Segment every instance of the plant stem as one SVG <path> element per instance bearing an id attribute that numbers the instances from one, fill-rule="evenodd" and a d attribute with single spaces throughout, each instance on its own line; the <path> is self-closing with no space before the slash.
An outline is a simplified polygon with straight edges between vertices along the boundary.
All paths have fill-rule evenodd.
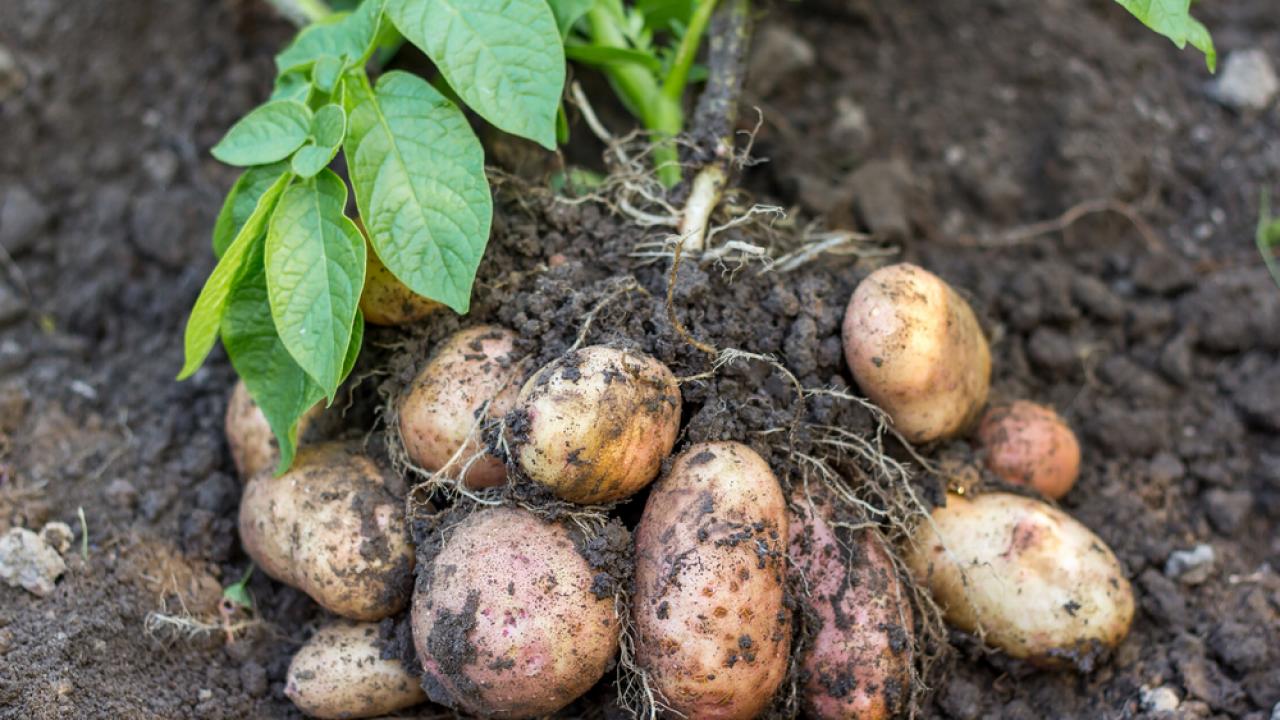
<path id="1" fill-rule="evenodd" d="M 695 60 L 700 43 L 709 21 L 717 4 L 717 0 L 701 0 L 690 19 L 687 29 L 679 44 L 669 73 L 663 85 L 663 94 L 669 99 L 679 103 L 683 96 L 687 83 L 689 72 Z"/>
<path id="2" fill-rule="evenodd" d="M 271 5 L 280 13 L 301 27 L 323 20 L 332 14 L 332 9 L 322 0 L 267 0 Z"/>

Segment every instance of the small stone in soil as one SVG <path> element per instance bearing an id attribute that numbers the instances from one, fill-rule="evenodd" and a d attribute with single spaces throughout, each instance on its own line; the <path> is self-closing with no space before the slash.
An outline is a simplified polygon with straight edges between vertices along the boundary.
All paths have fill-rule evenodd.
<path id="1" fill-rule="evenodd" d="M 17 254 L 34 247 L 39 235 L 50 219 L 50 214 L 46 207 L 22 185 L 11 185 L 0 191 L 0 245 L 12 254 Z"/>
<path id="2" fill-rule="evenodd" d="M 39 534 L 40 539 L 57 551 L 60 555 L 64 555 L 70 550 L 75 536 L 71 529 L 65 522 L 50 522 L 43 527 Z"/>
<path id="3" fill-rule="evenodd" d="M 1225 535 L 1233 535 L 1247 516 L 1253 504 L 1253 496 L 1248 490 L 1227 490 L 1219 488 L 1215 488 L 1208 491 L 1204 497 L 1210 522 L 1216 530 Z"/>
<path id="4" fill-rule="evenodd" d="M 1164 567 L 1164 574 L 1171 579 L 1175 579 L 1187 585 L 1195 585 L 1204 582 L 1211 574 L 1215 566 L 1216 556 L 1212 546 L 1205 544 L 1201 544 L 1190 550 L 1179 550 L 1171 553 Z"/>
<path id="5" fill-rule="evenodd" d="M 1265 109 L 1280 89 L 1280 81 L 1265 50 L 1257 47 L 1233 52 L 1226 58 L 1219 76 L 1209 87 L 1209 92 L 1212 97 L 1223 104 L 1239 110 L 1256 112 Z"/>
<path id="6" fill-rule="evenodd" d="M 54 582 L 67 569 L 62 557 L 37 534 L 25 528 L 13 528 L 0 539 L 0 578 L 13 587 L 21 587 L 38 596 L 46 596 L 54 591 Z"/>
<path id="7" fill-rule="evenodd" d="M 1144 687 L 1140 688 L 1140 700 L 1142 709 L 1147 712 L 1171 712 L 1177 709 L 1180 703 L 1178 693 L 1173 688 L 1165 686 L 1154 688 Z"/>
<path id="8" fill-rule="evenodd" d="M 1149 463 L 1149 478 L 1152 483 L 1162 487 L 1179 481 L 1185 476 L 1186 470 L 1185 466 L 1179 458 L 1171 453 L 1162 451 L 1157 454 Z"/>

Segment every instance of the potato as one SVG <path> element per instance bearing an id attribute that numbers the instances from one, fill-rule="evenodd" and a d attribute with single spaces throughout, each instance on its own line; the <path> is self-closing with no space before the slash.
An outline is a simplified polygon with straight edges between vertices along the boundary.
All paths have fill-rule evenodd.
<path id="1" fill-rule="evenodd" d="M 832 528 L 834 509 L 829 493 L 816 486 L 809 493 L 799 492 L 793 496 L 789 553 L 790 567 L 799 602 L 808 606 L 806 632 L 812 638 L 801 659 L 801 701 L 807 716 L 824 720 L 850 718 L 876 720 L 897 717 L 904 710 L 910 695 L 914 640 L 913 613 L 879 533 L 873 527 L 854 531 Z"/>
<path id="2" fill-rule="evenodd" d="M 928 586 L 949 624 L 970 633 L 984 632 L 986 642 L 1012 656 L 1046 667 L 1071 665 L 1088 672 L 1099 654 L 1115 646 L 1127 635 L 1134 612 L 1134 596 L 1115 556 L 1096 535 L 1063 512 L 1040 501 L 1006 493 L 992 493 L 969 499 L 949 495 L 947 505 L 933 510 L 932 521 L 919 523 L 905 560 L 920 584 Z"/>
<path id="3" fill-rule="evenodd" d="M 444 308 L 443 304 L 416 294 L 405 285 L 384 265 L 373 248 L 366 241 L 367 267 L 365 284 L 359 302 L 359 307 L 367 323 L 385 326 L 397 326 L 419 321 Z"/>
<path id="4" fill-rule="evenodd" d="M 878 269 L 862 281 L 851 297 L 843 323 L 844 355 L 861 390 L 890 416 L 896 429 L 909 441 L 919 443 L 957 436 L 976 419 L 987 399 L 992 362 L 987 342 L 969 304 L 940 278 L 915 265 L 904 263 Z"/>
<path id="5" fill-rule="evenodd" d="M 620 626 L 611 592 L 598 596 L 592 592 L 596 574 L 579 553 L 566 527 L 545 521 L 523 509 L 501 507 L 479 511 L 446 531 L 443 547 L 422 574 L 414 596 L 411 619 L 416 650 L 424 669 L 424 685 L 433 701 L 486 718 L 530 718 L 555 712 L 586 692 L 602 677 L 618 650 Z"/>
<path id="6" fill-rule="evenodd" d="M 1017 401 L 1010 404 L 994 407 L 987 412 L 979 426 L 978 441 L 985 449 L 987 466 L 995 474 L 1010 483 L 1031 486 L 1051 499 L 1059 499 L 1066 495 L 1078 477 L 1081 459 L 1080 447 L 1075 435 L 1062 418 L 1050 408 L 1027 401 Z"/>
<path id="7" fill-rule="evenodd" d="M 225 417 L 225 433 L 238 473 L 242 480 L 246 480 L 266 469 L 274 470 L 280 461 L 279 446 L 265 416 L 249 394 L 243 381 L 237 381 L 230 398 Z M 325 410 L 323 404 L 319 403 L 304 414 L 298 421 L 298 436 L 300 444 L 311 435 L 311 430 Z"/>
<path id="8" fill-rule="evenodd" d="M 513 406 L 518 387 L 515 382 L 518 366 L 514 352 L 515 334 L 503 328 L 484 325 L 458 331 L 444 341 L 407 390 L 398 407 L 400 434 L 411 460 L 424 469 L 435 472 L 448 466 L 456 473 L 466 467 L 464 481 L 471 488 L 489 487 L 503 484 L 506 479 L 506 468 L 498 458 L 483 452 L 476 416 L 488 402 L 488 417 L 501 417 Z"/>
<path id="9" fill-rule="evenodd" d="M 636 533 L 636 569 L 633 608 L 637 660 L 662 703 L 687 717 L 719 719 L 754 718 L 766 709 L 786 674 L 791 640 L 791 614 L 784 602 L 788 517 L 780 485 L 764 460 L 747 446 L 731 442 L 695 444 L 677 458 L 669 473 L 653 486 Z"/>
<path id="10" fill-rule="evenodd" d="M 295 654 L 288 669 L 285 695 L 306 715 L 318 718 L 367 718 L 393 712 L 424 702 L 427 696 L 416 679 L 398 660 L 382 660 L 377 642 L 378 627 L 376 623 L 337 621 L 321 628 Z"/>
<path id="11" fill-rule="evenodd" d="M 245 487 L 239 514 L 239 531 L 247 554 L 265 573 L 308 594 L 327 610 L 344 617 L 369 621 L 385 618 L 406 607 L 412 586 L 413 552 L 406 535 L 402 502 L 387 490 L 379 466 L 347 445 L 329 443 L 302 448 L 291 470 L 276 478 L 267 470 L 253 477 Z"/>
<path id="12" fill-rule="evenodd" d="M 541 368 L 521 389 L 514 411 L 508 416 L 508 444 L 519 467 L 530 479 L 547 487 L 564 500 L 581 504 L 607 503 L 627 498 L 651 482 L 672 450 L 679 428 L 681 397 L 675 377 L 664 364 L 640 352 L 596 346 L 571 352 Z"/>

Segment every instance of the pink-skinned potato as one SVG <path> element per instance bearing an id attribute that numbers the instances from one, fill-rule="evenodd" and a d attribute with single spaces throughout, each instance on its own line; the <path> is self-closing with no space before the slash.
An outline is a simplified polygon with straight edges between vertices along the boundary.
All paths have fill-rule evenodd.
<path id="1" fill-rule="evenodd" d="M 243 381 L 237 381 L 230 397 L 225 417 L 225 435 L 240 478 L 245 481 L 264 470 L 275 470 L 280 459 L 279 446 L 272 430 L 259 406 L 252 399 Z M 299 444 L 312 440 L 319 425 L 318 421 L 324 413 L 323 403 L 317 403 L 299 419 L 297 432 Z"/>
<path id="2" fill-rule="evenodd" d="M 676 458 L 669 473 L 653 486 L 635 535 L 636 563 L 633 608 L 637 663 L 647 674 L 651 688 L 664 705 L 686 717 L 725 720 L 755 718 L 767 709 L 786 674 L 791 640 L 791 614 L 784 601 L 787 566 L 788 516 L 780 485 L 766 462 L 747 446 L 732 441 L 696 444 Z"/>
<path id="3" fill-rule="evenodd" d="M 608 503 L 626 499 L 653 481 L 674 446 L 679 429 L 681 397 L 676 377 L 663 363 L 638 351 L 593 346 L 570 352 L 538 370 L 522 387 L 514 410 L 508 416 L 508 445 L 520 468 L 533 481 L 543 485 L 564 500 L 580 504 Z"/>
<path id="4" fill-rule="evenodd" d="M 412 586 L 413 551 L 405 530 L 403 502 L 387 490 L 381 468 L 351 446 L 337 442 L 302 447 L 291 470 L 276 478 L 270 470 L 260 472 L 246 484 L 240 505 L 239 532 L 246 552 L 259 568 L 275 579 L 302 590 L 328 611 L 355 620 L 376 621 L 394 614 L 407 606 Z"/>
<path id="5" fill-rule="evenodd" d="M 444 305 L 415 293 L 392 273 L 381 260 L 372 245 L 366 240 L 367 271 L 365 283 L 359 301 L 359 307 L 366 321 L 371 324 L 383 326 L 399 326 L 419 321 L 445 309 Z M 366 229 L 358 218 L 356 222 L 363 235 Z"/>
<path id="6" fill-rule="evenodd" d="M 371 718 L 423 703 L 427 697 L 418 681 L 397 659 L 382 659 L 378 641 L 378 624 L 339 620 L 320 628 L 295 654 L 289 666 L 286 678 L 285 694 L 306 716 L 325 719 Z"/>
<path id="7" fill-rule="evenodd" d="M 1005 493 L 988 493 L 970 499 L 950 494 L 944 507 L 934 508 L 929 522 L 919 522 L 904 557 L 917 582 L 928 588 L 949 624 L 968 633 L 982 632 L 985 642 L 1011 656 L 1044 667 L 1074 666 L 1088 673 L 1099 657 L 1120 643 L 1129 631 L 1135 608 L 1133 591 L 1112 551 L 1089 529 L 1060 510 L 1036 499 Z"/>
<path id="8" fill-rule="evenodd" d="M 902 263 L 875 270 L 857 286 L 846 310 L 842 332 L 846 359 L 861 390 L 890 416 L 896 429 L 910 442 L 921 443 L 958 436 L 974 423 L 986 402 L 991 374 L 991 359 L 988 344 L 974 313 L 966 301 L 942 279 L 916 265 Z"/>
<path id="9" fill-rule="evenodd" d="M 1052 409 L 1032 402 L 1021 400 L 989 409 L 983 418 L 977 434 L 979 443 L 986 451 L 987 468 L 1009 483 L 1033 487 L 1047 497 L 1059 500 L 1068 493 L 1076 481 L 1080 470 L 1081 452 L 1077 438 L 1065 421 Z"/>
<path id="10" fill-rule="evenodd" d="M 575 546 L 568 529 L 523 509 L 500 507 L 478 511 L 447 530 L 442 548 L 424 570 L 414 595 L 411 619 L 415 648 L 424 670 L 424 684 L 432 701 L 484 718 L 531 718 L 556 712 L 586 692 L 603 676 L 618 651 L 620 626 L 612 593 L 595 593 L 596 574 Z"/>
<path id="11" fill-rule="evenodd" d="M 809 639 L 801 657 L 801 701 L 807 717 L 828 720 L 851 718 L 882 720 L 899 716 L 909 700 L 914 646 L 913 612 L 878 530 L 870 527 L 854 531 L 832 527 L 836 510 L 829 491 L 817 486 L 808 491 L 800 490 L 793 495 L 789 552 L 793 587 L 802 588 L 797 600 L 807 606 L 805 633 Z"/>
<path id="12" fill-rule="evenodd" d="M 417 465 L 433 473 L 447 468 L 454 473 L 463 472 L 466 485 L 474 489 L 504 484 L 507 470 L 500 460 L 484 450 L 480 440 L 479 421 L 503 416 L 513 406 L 518 389 L 517 378 L 519 366 L 514 350 L 515 334 L 498 326 L 482 325 L 458 331 L 443 342 L 407 390 L 398 407 L 400 433 L 406 452 Z M 487 416 L 478 417 L 487 404 Z"/>

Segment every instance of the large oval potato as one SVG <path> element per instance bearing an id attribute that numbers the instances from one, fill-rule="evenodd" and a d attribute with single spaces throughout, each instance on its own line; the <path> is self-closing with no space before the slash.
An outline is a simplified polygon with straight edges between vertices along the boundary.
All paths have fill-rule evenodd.
<path id="1" fill-rule="evenodd" d="M 788 517 L 781 489 L 767 463 L 749 447 L 732 441 L 693 445 L 676 459 L 669 473 L 653 486 L 636 533 L 636 569 L 633 605 L 637 663 L 647 672 L 651 686 L 663 704 L 687 717 L 717 719 L 754 718 L 766 709 L 786 674 L 791 640 L 791 615 L 784 602 Z"/>
<path id="2" fill-rule="evenodd" d="M 508 444 L 520 468 L 533 480 L 551 489 L 560 498 L 579 504 L 607 503 L 627 498 L 651 482 L 673 448 L 679 428 L 681 398 L 678 384 L 670 369 L 652 357 L 636 351 L 594 346 L 571 352 L 541 368 L 521 389 L 515 409 L 508 418 Z"/>
<path id="3" fill-rule="evenodd" d="M 478 415 L 488 402 L 487 417 L 501 417 L 513 407 L 518 387 L 515 383 L 518 365 L 514 352 L 515 334 L 501 327 L 483 325 L 459 331 L 444 341 L 407 390 L 398 407 L 400 433 L 407 453 L 414 462 L 425 470 L 437 472 L 449 465 L 457 472 L 465 467 L 464 482 L 474 488 L 497 486 L 506 481 L 506 471 L 502 461 L 485 451 L 479 439 Z"/>
<path id="4" fill-rule="evenodd" d="M 845 357 L 861 390 L 890 416 L 896 429 L 911 442 L 921 443 L 956 436 L 974 422 L 985 404 L 989 388 L 991 361 L 988 344 L 969 304 L 943 280 L 916 265 L 902 263 L 875 270 L 857 286 L 849 302 L 842 327 Z"/>
<path id="5" fill-rule="evenodd" d="M 1050 408 L 1032 402 L 1019 400 L 1012 403 L 991 408 L 984 416 L 977 434 L 979 442 L 986 451 L 986 462 L 989 469 L 1004 480 L 1014 484 L 1031 486 L 1046 496 L 1055 499 L 1063 498 L 1074 485 L 1080 471 L 1081 451 L 1076 436 L 1062 418 Z"/>
<path id="6" fill-rule="evenodd" d="M 330 443 L 302 448 L 291 470 L 276 478 L 267 470 L 253 477 L 245 487 L 239 514 L 239 530 L 247 555 L 270 576 L 306 592 L 324 608 L 336 614 L 358 620 L 379 620 L 402 610 L 408 602 L 412 583 L 413 552 L 407 537 L 402 503 L 386 489 L 381 471 L 373 461 L 344 444 Z"/>
<path id="7" fill-rule="evenodd" d="M 224 422 L 227 441 L 240 478 L 245 481 L 264 470 L 274 470 L 280 459 L 279 446 L 264 414 L 251 397 L 244 383 L 241 379 L 235 385 L 229 400 Z M 317 403 L 298 420 L 298 434 L 299 444 L 310 438 L 312 429 L 324 411 L 323 403 Z"/>
<path id="8" fill-rule="evenodd" d="M 854 531 L 832 527 L 834 508 L 829 493 L 815 486 L 810 493 L 798 492 L 793 496 L 790 541 L 790 566 L 801 603 L 808 605 L 806 633 L 811 639 L 800 661 L 802 685 L 801 699 L 807 717 L 831 720 L 847 718 L 882 720 L 899 716 L 909 701 L 914 641 L 913 612 L 878 532 L 873 527 Z"/>
<path id="9" fill-rule="evenodd" d="M 330 719 L 368 718 L 393 712 L 424 702 L 427 696 L 416 679 L 398 660 L 382 660 L 377 642 L 378 624 L 339 621 L 322 627 L 295 654 L 288 668 L 285 695 L 305 714 L 312 717 Z"/>
<path id="10" fill-rule="evenodd" d="M 359 300 L 359 307 L 366 321 L 374 325 L 389 326 L 398 326 L 421 320 L 446 307 L 440 303 L 416 294 L 400 281 L 383 263 L 372 246 L 366 241 L 367 268 L 365 284 Z"/>
<path id="11" fill-rule="evenodd" d="M 1045 666 L 1075 665 L 1087 671 L 1101 652 L 1117 645 L 1128 633 L 1134 610 L 1134 596 L 1115 556 L 1096 535 L 1067 514 L 1040 501 L 1006 493 L 990 493 L 970 500 L 954 495 L 932 513 L 932 522 L 920 522 L 905 557 L 918 582 L 927 586 L 950 624 L 969 633 L 983 632 L 986 642 L 1012 656 Z"/>
<path id="12" fill-rule="evenodd" d="M 578 551 L 567 529 L 522 509 L 502 507 L 479 511 L 445 532 L 444 544 L 429 566 L 424 568 L 411 606 L 414 643 L 424 669 L 424 683 L 433 701 L 476 715 L 493 718 L 530 718 L 555 712 L 586 692 L 602 677 L 618 650 L 620 625 L 611 593 L 599 596 L 593 592 L 596 573 Z"/>

